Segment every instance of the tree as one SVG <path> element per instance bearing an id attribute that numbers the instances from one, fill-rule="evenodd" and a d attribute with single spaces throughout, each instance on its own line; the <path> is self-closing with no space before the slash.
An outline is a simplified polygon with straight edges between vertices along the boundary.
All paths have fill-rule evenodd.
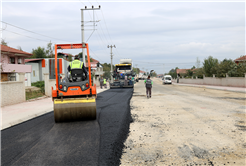
<path id="1" fill-rule="evenodd" d="M 23 51 L 20 45 L 19 47 L 18 45 L 17 49 L 21 51 Z"/>
<path id="2" fill-rule="evenodd" d="M 68 56 L 68 61 L 71 62 L 72 60 L 72 55 L 70 53 Z"/>
<path id="3" fill-rule="evenodd" d="M 194 65 L 191 69 L 192 70 L 196 68 Z"/>
<path id="4" fill-rule="evenodd" d="M 203 78 L 203 74 L 205 74 L 203 68 L 200 68 L 196 69 L 196 70 L 194 74 L 194 76 L 197 76 L 197 78 Z"/>
<path id="5" fill-rule="evenodd" d="M 111 74 L 110 71 L 104 71 L 103 77 L 105 78 L 109 78 L 110 79 L 111 78 Z"/>
<path id="6" fill-rule="evenodd" d="M 47 57 L 54 58 L 55 57 L 54 50 L 54 46 L 52 46 L 51 40 L 47 45 L 46 54 Z"/>
<path id="7" fill-rule="evenodd" d="M 36 49 L 32 49 L 32 54 L 33 54 L 31 58 L 46 58 L 47 57 L 46 54 L 45 48 L 41 48 L 40 46 Z"/>
<path id="8" fill-rule="evenodd" d="M 172 76 L 172 78 L 177 78 L 177 74 L 176 70 L 180 68 L 176 67 L 175 69 L 171 69 L 168 74 Z"/>
<path id="9" fill-rule="evenodd" d="M 216 72 L 216 68 L 218 67 L 218 63 L 219 65 L 218 59 L 214 58 L 211 56 L 208 57 L 208 58 L 204 60 L 203 64 L 203 68 L 206 76 L 211 77 L 212 77 L 213 74 L 216 74 L 217 70 Z"/>
<path id="10" fill-rule="evenodd" d="M 187 70 L 186 72 L 186 76 L 191 77 L 193 76 L 193 71 L 191 70 Z"/>
<path id="11" fill-rule="evenodd" d="M 1 39 L 1 44 L 7 46 L 8 46 L 6 41 L 3 39 Z"/>
<path id="12" fill-rule="evenodd" d="M 151 72 L 151 76 L 153 77 L 157 77 L 157 73 L 154 71 L 155 72 Z"/>
<path id="13" fill-rule="evenodd" d="M 80 59 L 82 59 L 83 62 L 83 52 L 80 52 L 78 55 Z M 85 55 L 86 62 L 88 62 L 87 57 L 87 55 Z M 93 62 L 93 60 L 94 59 L 90 58 L 90 62 Z"/>
<path id="14" fill-rule="evenodd" d="M 217 72 L 217 77 L 226 77 L 226 72 L 229 76 L 230 77 L 244 77 L 244 73 L 246 72 L 246 65 L 243 63 L 241 63 L 237 65 L 233 60 L 229 59 L 230 60 L 224 59 L 223 61 L 219 63 L 218 67 L 216 68 Z"/>
<path id="15" fill-rule="evenodd" d="M 200 68 L 200 61 L 198 57 L 197 56 L 196 64 L 196 68 Z"/>
<path id="16" fill-rule="evenodd" d="M 136 72 L 134 73 L 139 74 L 140 70 L 139 68 L 134 68 L 133 66 L 133 72 Z"/>

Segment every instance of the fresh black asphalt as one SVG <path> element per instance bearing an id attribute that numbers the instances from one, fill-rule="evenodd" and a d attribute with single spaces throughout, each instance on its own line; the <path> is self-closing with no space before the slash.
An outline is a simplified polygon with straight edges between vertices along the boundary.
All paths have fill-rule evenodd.
<path id="1" fill-rule="evenodd" d="M 61 166 L 74 165 L 96 166 L 97 165 L 101 166 L 118 165 L 120 164 L 120 159 L 125 140 L 129 131 L 129 125 L 131 121 L 130 108 L 130 101 L 133 91 L 132 89 L 110 89 L 97 95 L 97 120 L 89 121 L 84 121 L 55 124 L 54 119 L 53 112 L 44 115 L 20 124 L 1 131 L 1 165 L 5 166 L 14 165 L 18 166 L 25 165 L 57 165 Z"/>

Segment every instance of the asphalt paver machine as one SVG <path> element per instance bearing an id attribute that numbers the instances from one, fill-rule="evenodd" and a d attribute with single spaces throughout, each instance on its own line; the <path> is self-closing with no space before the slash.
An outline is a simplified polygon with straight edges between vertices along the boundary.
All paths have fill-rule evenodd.
<path id="1" fill-rule="evenodd" d="M 86 76 L 82 69 L 71 69 L 71 73 L 67 73 L 63 79 L 60 71 L 59 62 L 57 59 L 57 49 L 78 49 L 85 48 L 87 51 L 87 58 L 90 59 L 89 53 L 89 48 L 87 43 L 82 44 L 55 44 L 55 65 L 56 85 L 54 90 L 52 86 L 52 98 L 54 105 L 54 116 L 55 122 L 77 121 L 82 120 L 89 120 L 96 119 L 96 85 L 92 86 L 91 75 L 91 69 L 90 60 L 88 62 L 88 69 Z"/>

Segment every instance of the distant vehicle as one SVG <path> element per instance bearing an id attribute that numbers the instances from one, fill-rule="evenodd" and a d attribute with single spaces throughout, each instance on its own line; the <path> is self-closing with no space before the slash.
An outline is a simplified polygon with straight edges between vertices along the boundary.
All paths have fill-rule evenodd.
<path id="1" fill-rule="evenodd" d="M 172 84 L 172 79 L 171 75 L 166 75 L 161 79 L 163 80 L 163 84 Z"/>
<path id="2" fill-rule="evenodd" d="M 120 59 L 120 63 L 115 65 L 115 70 L 113 75 L 114 81 L 113 79 L 113 83 L 110 83 L 110 89 L 117 88 L 134 88 L 134 81 L 136 80 L 132 80 L 132 77 L 135 77 L 135 73 L 134 73 L 132 68 L 133 64 L 132 63 L 132 59 Z M 127 85 L 125 85 L 125 76 L 127 76 Z"/>

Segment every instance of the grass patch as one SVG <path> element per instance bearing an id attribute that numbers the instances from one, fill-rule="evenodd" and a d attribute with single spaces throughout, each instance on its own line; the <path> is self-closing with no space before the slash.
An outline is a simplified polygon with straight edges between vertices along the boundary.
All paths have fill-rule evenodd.
<path id="1" fill-rule="evenodd" d="M 42 90 L 38 90 L 36 91 L 32 91 L 26 92 L 26 100 L 32 99 L 44 96 L 44 92 Z"/>
<path id="2" fill-rule="evenodd" d="M 40 88 L 40 90 L 31 91 L 31 90 L 26 92 L 26 100 L 32 99 L 44 96 L 45 94 L 44 85 L 45 87 L 44 81 L 37 81 L 39 82 L 31 83 L 31 86 L 34 86 Z"/>

